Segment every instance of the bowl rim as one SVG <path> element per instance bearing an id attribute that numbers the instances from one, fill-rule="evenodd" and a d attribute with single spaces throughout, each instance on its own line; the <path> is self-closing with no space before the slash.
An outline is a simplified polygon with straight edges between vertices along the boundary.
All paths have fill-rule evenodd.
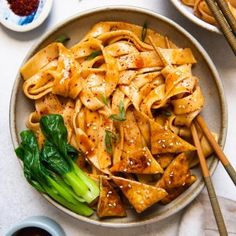
<path id="1" fill-rule="evenodd" d="M 31 23 L 24 25 L 18 25 L 7 20 L 5 20 L 1 15 L 0 18 L 0 23 L 7 28 L 13 31 L 18 32 L 26 32 L 34 29 L 41 25 L 46 19 L 49 15 L 50 11 L 51 12 L 53 4 L 53 0 L 46 0 L 44 4 L 42 12 L 40 14 L 37 19 L 32 21 Z M 5 1 L 7 0 L 3 0 Z"/>
<path id="2" fill-rule="evenodd" d="M 19 231 L 25 228 L 32 227 L 34 227 L 42 229 L 46 231 L 52 235 L 53 236 L 66 236 L 64 231 L 60 224 L 58 223 L 54 220 L 46 216 L 40 215 L 36 215 L 38 216 L 33 216 L 26 218 L 12 226 L 9 231 L 8 230 L 5 236 L 13 236 Z"/>
<path id="3" fill-rule="evenodd" d="M 196 39 L 181 26 L 176 23 L 172 20 L 162 15 L 150 10 L 144 8 L 125 5 L 114 5 L 112 6 L 108 6 L 98 7 L 77 13 L 59 23 L 48 32 L 41 36 L 39 40 L 35 42 L 26 55 L 21 65 L 22 66 L 33 53 L 39 48 L 42 43 L 56 31 L 79 18 L 85 17 L 89 15 L 104 11 L 114 10 L 119 10 L 129 12 L 135 12 L 148 15 L 164 22 L 168 24 L 191 41 L 205 60 L 211 72 L 219 94 L 220 94 L 220 104 L 222 113 L 221 128 L 221 136 L 220 145 L 224 147 L 226 139 L 228 121 L 228 117 L 226 99 L 221 80 L 214 64 L 205 50 Z M 108 222 L 100 221 L 79 215 L 64 207 L 46 195 L 41 193 L 50 203 L 68 215 L 84 222 L 93 224 L 93 225 L 117 228 L 126 228 L 150 224 L 162 220 L 175 214 L 181 210 L 194 200 L 204 188 L 204 182 L 202 176 L 198 184 L 193 191 L 190 196 L 186 196 L 179 202 L 178 206 L 174 208 L 174 212 L 170 213 L 168 211 L 164 214 L 140 221 L 127 223 L 123 222 L 120 223 L 116 222 Z M 15 110 L 16 106 L 16 99 L 19 85 L 21 80 L 19 71 L 18 71 L 12 90 L 9 109 L 9 122 L 11 138 L 14 149 L 19 145 L 18 139 L 18 135 L 16 132 L 16 114 Z M 210 174 L 213 174 L 219 161 L 215 158 L 210 165 Z M 23 164 L 19 161 L 21 165 Z"/>
<path id="4" fill-rule="evenodd" d="M 171 0 L 172 3 L 178 11 L 192 22 L 205 29 L 212 32 L 217 33 L 222 35 L 221 31 L 215 26 L 208 23 L 199 18 L 192 13 L 184 9 L 186 8 L 183 7 L 189 7 L 184 5 L 183 4 L 180 0 Z"/>

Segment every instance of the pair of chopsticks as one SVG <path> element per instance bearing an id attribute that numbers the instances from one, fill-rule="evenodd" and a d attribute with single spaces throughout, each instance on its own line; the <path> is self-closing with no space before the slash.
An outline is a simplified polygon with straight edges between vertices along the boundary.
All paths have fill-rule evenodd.
<path id="1" fill-rule="evenodd" d="M 228 42 L 232 49 L 235 55 L 236 55 L 236 20 L 232 14 L 229 8 L 228 3 L 224 0 L 205 0 L 210 9 L 213 14 L 223 33 Z"/>
<path id="2" fill-rule="evenodd" d="M 211 179 L 210 174 L 201 146 L 200 142 L 195 125 L 198 124 L 199 126 L 202 130 L 211 145 L 215 152 L 215 153 L 221 162 L 231 178 L 235 185 L 236 185 L 236 173 L 234 169 L 225 155 L 221 149 L 219 145 L 215 140 L 205 122 L 203 118 L 199 115 L 195 118 L 195 120 L 191 126 L 191 130 L 195 146 L 196 146 L 200 164 L 201 166 L 202 172 L 212 207 L 213 211 L 219 231 L 220 235 L 228 235 L 224 221 L 224 220 L 213 185 Z"/>

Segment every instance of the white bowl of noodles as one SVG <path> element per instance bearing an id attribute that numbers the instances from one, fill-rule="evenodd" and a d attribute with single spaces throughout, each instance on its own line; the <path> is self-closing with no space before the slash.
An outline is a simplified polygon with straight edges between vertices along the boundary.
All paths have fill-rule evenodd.
<path id="1" fill-rule="evenodd" d="M 187 32 L 180 26 L 168 19 L 156 13 L 147 10 L 134 7 L 122 6 L 116 6 L 112 7 L 105 7 L 91 10 L 72 17 L 66 20 L 41 38 L 37 44 L 30 50 L 22 65 L 39 50 L 51 43 L 62 34 L 66 34 L 70 39 L 67 44 L 68 47 L 75 45 L 80 40 L 81 40 L 93 25 L 101 21 L 123 21 L 142 26 L 147 21 L 148 27 L 170 38 L 176 44 L 180 47 L 186 48 L 190 48 L 194 56 L 198 63 L 193 68 L 193 73 L 200 78 L 200 85 L 203 91 L 206 103 L 202 113 L 211 129 L 218 134 L 220 145 L 224 145 L 227 127 L 227 115 L 226 104 L 222 84 L 216 69 L 208 55 L 198 42 Z M 139 215 L 131 209 L 127 211 L 127 217 L 119 218 L 108 218 L 101 220 L 95 214 L 90 217 L 83 217 L 65 208 L 47 196 L 43 195 L 48 201 L 61 210 L 77 219 L 90 223 L 103 226 L 116 227 L 131 227 L 159 221 L 168 217 L 178 212 L 186 206 L 202 191 L 204 184 L 199 167 L 195 167 L 192 171 L 197 179 L 192 185 L 177 198 L 167 205 L 156 205 Z M 25 123 L 28 118 L 30 113 L 34 110 L 34 103 L 24 96 L 22 89 L 23 81 L 19 73 L 16 79 L 12 92 L 10 108 L 10 127 L 13 144 L 15 148 L 19 145 L 19 135 L 20 131 L 26 128 Z M 209 157 L 208 163 L 212 174 L 216 167 L 218 162 L 214 157 Z"/>
<path id="2" fill-rule="evenodd" d="M 183 4 L 184 3 L 180 0 L 171 0 L 171 1 L 176 8 L 179 12 L 194 23 L 212 32 L 214 32 L 220 34 L 221 34 L 221 32 L 216 26 L 209 23 L 201 19 L 194 14 L 194 10 L 193 8 Z"/>

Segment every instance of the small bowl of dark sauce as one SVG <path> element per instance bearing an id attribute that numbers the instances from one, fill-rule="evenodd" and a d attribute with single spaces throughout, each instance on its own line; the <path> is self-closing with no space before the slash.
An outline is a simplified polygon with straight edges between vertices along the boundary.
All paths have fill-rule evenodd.
<path id="1" fill-rule="evenodd" d="M 37 27 L 42 24 L 49 14 L 51 10 L 52 6 L 53 0 L 1 0 L 0 3 L 0 22 L 6 27 L 12 30 L 20 32 L 28 31 L 33 29 Z"/>
<path id="2" fill-rule="evenodd" d="M 60 225 L 53 220 L 47 217 L 43 216 L 35 216 L 26 219 L 15 226 L 5 235 L 8 236 L 65 236 L 65 234 L 63 230 Z"/>
<path id="3" fill-rule="evenodd" d="M 36 227 L 28 227 L 21 229 L 12 235 L 15 236 L 52 236 L 49 232 L 43 229 Z"/>

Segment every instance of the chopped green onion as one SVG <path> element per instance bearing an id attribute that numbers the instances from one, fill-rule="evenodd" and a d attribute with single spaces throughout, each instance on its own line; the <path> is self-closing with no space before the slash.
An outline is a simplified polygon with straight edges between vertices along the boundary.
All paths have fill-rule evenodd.
<path id="1" fill-rule="evenodd" d="M 117 135 L 112 132 L 113 131 L 105 130 L 105 143 L 106 151 L 110 154 L 112 153 L 113 147 L 113 143 L 117 141 Z"/>
<path id="2" fill-rule="evenodd" d="M 64 44 L 71 39 L 66 35 L 61 35 L 54 41 Z"/>
<path id="3" fill-rule="evenodd" d="M 109 118 L 115 121 L 125 121 L 126 119 L 125 114 L 125 110 L 123 101 L 120 101 L 119 108 L 119 114 L 112 114 Z"/>
<path id="4" fill-rule="evenodd" d="M 102 51 L 100 50 L 96 50 L 98 51 L 94 51 L 89 55 L 87 56 L 86 60 L 91 60 L 98 56 L 102 54 Z"/>
<path id="5" fill-rule="evenodd" d="M 144 42 L 146 38 L 147 32 L 147 22 L 145 22 L 143 26 L 141 36 L 141 40 Z"/>
<path id="6" fill-rule="evenodd" d="M 108 106 L 108 100 L 103 93 L 100 93 L 101 99 L 103 103 L 107 106 Z"/>
<path id="7" fill-rule="evenodd" d="M 168 117 L 172 115 L 172 113 L 168 110 L 162 110 L 162 113 L 163 115 Z"/>

